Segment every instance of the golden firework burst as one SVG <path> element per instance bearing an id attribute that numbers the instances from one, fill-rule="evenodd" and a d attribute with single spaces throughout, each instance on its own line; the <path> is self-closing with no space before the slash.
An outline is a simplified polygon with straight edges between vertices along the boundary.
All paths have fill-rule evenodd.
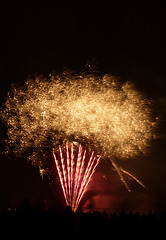
<path id="1" fill-rule="evenodd" d="M 23 87 L 12 88 L 4 105 L 3 110 L 1 115 L 8 127 L 8 144 L 13 147 L 15 153 L 19 153 L 24 151 L 29 148 L 33 148 L 33 153 L 28 157 L 32 162 L 39 165 L 42 170 L 43 163 L 38 156 L 39 152 L 44 154 L 44 148 L 49 145 L 53 152 L 60 141 L 64 144 L 67 142 L 80 142 L 89 146 L 102 153 L 102 157 L 108 157 L 114 163 L 114 157 L 119 158 L 126 158 L 133 157 L 142 152 L 144 154 L 150 141 L 154 136 L 154 131 L 156 124 L 151 115 L 150 104 L 129 82 L 122 84 L 110 75 L 98 76 L 92 74 L 88 75 L 66 74 L 56 75 L 56 74 L 47 79 L 37 75 L 34 79 L 28 79 L 25 83 Z"/>

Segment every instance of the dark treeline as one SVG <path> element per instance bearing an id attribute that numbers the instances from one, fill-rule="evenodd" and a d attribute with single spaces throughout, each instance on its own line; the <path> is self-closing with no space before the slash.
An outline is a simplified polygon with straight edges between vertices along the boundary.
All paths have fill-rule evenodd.
<path id="1" fill-rule="evenodd" d="M 139 212 L 133 213 L 134 212 L 127 213 L 122 209 L 118 214 L 115 212 L 111 214 L 104 212 L 95 211 L 91 212 L 82 212 L 74 213 L 70 207 L 66 207 L 63 212 L 59 211 L 55 211 L 48 209 L 46 204 L 43 202 L 42 206 L 38 209 L 31 207 L 27 198 L 26 198 L 18 209 L 10 209 L 2 210 L 0 214 L 0 236 L 11 236 L 20 237 L 24 239 L 34 236 L 39 237 L 46 237 L 49 239 L 65 239 L 69 237 L 73 239 L 111 239 L 112 236 L 138 236 L 142 237 L 161 236 L 166 235 L 166 213 L 162 212 L 155 214 L 150 211 L 146 214 L 140 214 Z"/>

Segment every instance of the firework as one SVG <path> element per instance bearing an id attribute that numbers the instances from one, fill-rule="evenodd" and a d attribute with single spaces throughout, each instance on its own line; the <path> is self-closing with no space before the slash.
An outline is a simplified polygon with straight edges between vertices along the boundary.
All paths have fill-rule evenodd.
<path id="1" fill-rule="evenodd" d="M 53 153 L 54 158 L 58 173 L 63 192 L 65 200 L 67 205 L 71 206 L 72 210 L 75 212 L 84 194 L 94 172 L 96 167 L 99 163 L 100 157 L 98 157 L 97 160 L 95 156 L 94 158 L 94 152 L 92 152 L 87 164 L 86 165 L 85 159 L 86 155 L 86 151 L 85 149 L 83 154 L 82 151 L 82 147 L 83 146 L 79 145 L 78 156 L 74 158 L 73 149 L 73 144 L 71 144 L 70 153 L 69 152 L 69 148 L 67 143 L 66 145 L 66 149 L 65 160 L 63 155 L 61 146 L 59 146 L 60 160 L 59 162 L 54 152 Z"/>
<path id="2" fill-rule="evenodd" d="M 3 108 L 1 116 L 3 120 L 8 126 L 8 143 L 9 149 L 18 154 L 29 151 L 28 159 L 35 165 L 39 165 L 40 173 L 43 174 L 49 169 L 48 164 L 48 153 L 53 152 L 57 153 L 57 146 L 66 145 L 66 150 L 67 154 L 65 158 L 61 147 L 59 147 L 61 166 L 56 160 L 55 153 L 54 157 L 66 201 L 66 203 L 71 205 L 72 201 L 71 196 L 75 198 L 75 206 L 79 203 L 85 188 L 79 184 L 83 169 L 86 171 L 84 167 L 84 154 L 82 146 L 101 155 L 102 151 L 102 159 L 109 158 L 121 179 L 129 190 L 131 190 L 122 175 L 126 174 L 136 180 L 136 178 L 123 169 L 123 171 L 114 159 L 125 159 L 133 157 L 141 153 L 145 153 L 149 145 L 150 141 L 154 136 L 154 131 L 156 124 L 156 120 L 153 120 L 151 112 L 150 102 L 143 97 L 130 83 L 121 83 L 111 76 L 107 75 L 101 76 L 80 74 L 82 75 L 66 73 L 59 75 L 51 75 L 49 79 L 37 76 L 33 79 L 28 79 L 22 87 L 15 87 L 14 85 L 9 93 Z M 76 164 L 74 161 L 75 158 L 72 147 L 70 147 L 70 155 L 67 142 L 74 142 L 81 143 L 78 153 Z M 82 184 L 86 185 L 86 180 L 82 178 Z M 77 198 L 78 192 L 82 187 L 81 193 Z M 90 176 L 88 171 L 84 176 Z"/>

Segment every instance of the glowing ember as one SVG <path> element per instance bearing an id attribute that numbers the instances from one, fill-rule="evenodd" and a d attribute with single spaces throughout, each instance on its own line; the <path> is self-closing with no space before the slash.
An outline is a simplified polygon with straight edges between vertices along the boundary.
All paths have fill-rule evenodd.
<path id="1" fill-rule="evenodd" d="M 67 205 L 71 206 L 72 210 L 76 211 L 81 200 L 84 194 L 94 172 L 96 167 L 99 163 L 100 157 L 96 159 L 96 157 L 94 157 L 94 153 L 93 151 L 88 161 L 87 165 L 85 161 L 86 155 L 86 151 L 85 149 L 83 153 L 83 149 L 81 145 L 79 145 L 78 155 L 75 159 L 73 152 L 73 144 L 71 144 L 70 153 L 69 152 L 69 148 L 67 143 L 66 145 L 66 149 L 65 160 L 63 155 L 61 146 L 59 146 L 60 160 L 59 162 L 54 152 L 53 153 L 54 158 L 58 173 L 62 188 L 65 199 Z"/>

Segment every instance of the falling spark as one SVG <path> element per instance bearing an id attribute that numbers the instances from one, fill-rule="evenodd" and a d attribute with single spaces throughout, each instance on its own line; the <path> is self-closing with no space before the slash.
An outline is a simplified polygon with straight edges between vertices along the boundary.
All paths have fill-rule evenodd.
<path id="1" fill-rule="evenodd" d="M 121 172 L 121 168 L 113 161 L 112 160 L 112 164 L 115 169 L 117 172 L 121 180 L 124 184 L 128 190 L 130 193 L 131 191 L 128 184 L 127 183 L 123 176 Z"/>
<path id="2" fill-rule="evenodd" d="M 132 178 L 139 184 L 144 188 L 146 188 L 146 186 L 132 174 L 129 172 L 121 168 L 120 167 L 120 171 L 121 171 L 126 174 L 130 176 Z"/>
<path id="3" fill-rule="evenodd" d="M 81 200 L 85 192 L 93 174 L 99 162 L 100 158 L 100 156 L 97 160 L 95 156 L 94 158 L 94 153 L 93 151 L 91 155 L 87 165 L 85 167 L 85 162 L 86 152 L 85 150 L 82 154 L 82 148 L 81 144 L 79 145 L 78 154 L 77 158 L 74 159 L 73 149 L 73 145 L 71 143 L 71 149 L 70 147 L 71 155 L 71 159 L 69 156 L 69 147 L 67 143 L 66 146 L 66 159 L 63 158 L 63 155 L 61 146 L 59 146 L 59 150 L 60 160 L 59 162 L 54 152 L 53 151 L 53 155 L 55 163 L 58 173 L 63 192 L 65 200 L 67 205 L 71 206 L 72 210 L 76 211 Z M 73 162 L 74 160 L 74 164 L 72 164 Z M 71 165 L 71 170 L 70 168 Z M 67 172 L 68 174 L 65 173 Z"/>
<path id="4" fill-rule="evenodd" d="M 45 120 L 45 117 L 46 111 L 43 111 L 43 120 Z"/>

